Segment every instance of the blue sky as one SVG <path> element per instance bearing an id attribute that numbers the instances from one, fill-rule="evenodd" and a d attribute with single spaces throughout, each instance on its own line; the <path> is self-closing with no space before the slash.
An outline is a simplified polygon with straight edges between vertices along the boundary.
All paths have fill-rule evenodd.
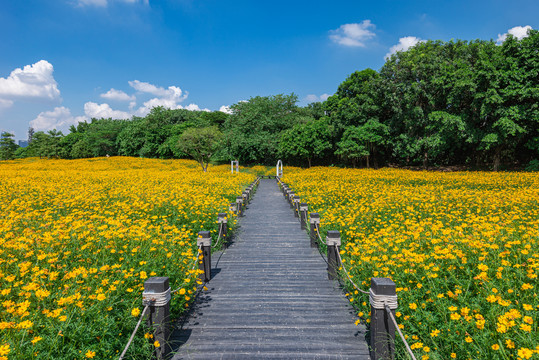
<path id="1" fill-rule="evenodd" d="M 285 1 L 127 0 L 8 0 L 0 3 L 0 130 L 15 133 L 17 139 L 25 139 L 29 125 L 38 130 L 60 129 L 67 133 L 69 125 L 95 117 L 129 118 L 134 115 L 144 116 L 153 106 L 161 105 L 173 108 L 218 110 L 254 96 L 296 93 L 300 106 L 330 96 L 350 73 L 367 68 L 380 69 L 387 54 L 397 50 L 403 50 L 421 40 L 479 39 L 496 40 L 509 32 L 521 37 L 528 27 L 539 29 L 539 0 L 396 1 Z"/>

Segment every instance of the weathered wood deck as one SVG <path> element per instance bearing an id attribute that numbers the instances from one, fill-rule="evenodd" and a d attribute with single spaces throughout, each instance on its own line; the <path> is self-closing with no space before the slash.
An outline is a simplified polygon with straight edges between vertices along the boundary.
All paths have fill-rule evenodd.
<path id="1" fill-rule="evenodd" d="M 259 187 L 243 218 L 239 220 L 240 227 L 232 245 L 222 253 L 212 255 L 212 279 L 207 285 L 208 289 L 199 296 L 189 317 L 184 321 L 181 329 L 175 330 L 172 340 L 173 360 L 190 359 L 346 359 L 364 360 L 370 359 L 365 336 L 366 327 L 353 325 L 357 318 L 337 283 L 328 280 L 325 260 L 320 255 L 317 249 L 312 249 L 307 234 L 301 230 L 297 219 L 279 190 L 275 180 L 261 180 Z"/>

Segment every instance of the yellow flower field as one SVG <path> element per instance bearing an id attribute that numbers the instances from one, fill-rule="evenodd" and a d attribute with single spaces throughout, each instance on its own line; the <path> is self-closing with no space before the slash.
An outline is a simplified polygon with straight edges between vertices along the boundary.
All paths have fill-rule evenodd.
<path id="1" fill-rule="evenodd" d="M 319 167 L 306 170 L 286 168 L 283 179 L 310 206 L 309 211 L 320 213 L 322 234 L 329 230 L 340 230 L 343 242 L 342 255 L 345 267 L 356 283 L 368 290 L 371 277 L 389 277 L 396 282 L 399 299 L 397 319 L 418 359 L 522 359 L 539 358 L 539 334 L 537 326 L 539 309 L 538 287 L 539 259 L 539 177 L 536 173 L 432 172 L 418 172 L 392 169 L 368 170 L 326 168 Z M 358 308 L 359 316 L 369 317 L 368 297 L 349 287 L 350 300 Z M 400 341 L 397 346 L 400 358 L 408 358 Z"/>
<path id="2" fill-rule="evenodd" d="M 182 288 L 172 299 L 172 309 L 176 314 L 187 306 L 196 288 L 196 271 L 191 270 L 196 259 L 196 239 L 198 231 L 210 230 L 217 239 L 217 212 L 228 212 L 228 206 L 255 177 L 246 173 L 230 175 L 230 166 L 210 167 L 208 173 L 202 173 L 197 162 L 184 160 L 155 160 L 117 157 L 82 160 L 46 160 L 30 159 L 0 163 L 0 359 L 52 359 L 117 358 L 127 341 L 142 309 L 141 294 L 145 279 L 152 276 L 169 276 L 172 289 Z M 130 349 L 129 356 L 146 358 L 152 344 L 140 333 Z M 230 225 L 236 221 L 229 213 Z"/>

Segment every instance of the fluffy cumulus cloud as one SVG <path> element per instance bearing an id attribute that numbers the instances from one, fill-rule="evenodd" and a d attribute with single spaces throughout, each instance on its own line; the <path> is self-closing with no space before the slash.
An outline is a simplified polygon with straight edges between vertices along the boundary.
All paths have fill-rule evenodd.
<path id="1" fill-rule="evenodd" d="M 135 96 L 131 95 L 129 95 L 121 90 L 117 90 L 113 88 L 111 88 L 108 92 L 100 95 L 100 97 L 101 97 L 108 100 L 119 101 L 128 101 L 132 102 L 135 101 Z"/>
<path id="2" fill-rule="evenodd" d="M 228 114 L 232 114 L 232 111 L 230 107 L 224 105 L 220 107 L 219 110 L 220 111 Z"/>
<path id="3" fill-rule="evenodd" d="M 79 123 L 87 120 L 87 118 L 83 116 L 73 116 L 68 108 L 64 107 L 56 107 L 53 111 L 49 111 L 41 112 L 34 120 L 30 121 L 30 126 L 34 128 L 37 131 L 46 131 L 54 129 L 66 129 L 71 125 L 75 125 Z"/>
<path id="4" fill-rule="evenodd" d="M 376 26 L 369 21 L 371 20 L 365 20 L 360 23 L 354 23 L 341 25 L 338 29 L 330 31 L 330 39 L 334 42 L 340 45 L 351 47 L 365 47 L 367 41 L 375 36 L 375 33 L 370 29 L 374 30 Z"/>
<path id="5" fill-rule="evenodd" d="M 425 41 L 413 36 L 406 36 L 408 37 L 403 37 L 399 39 L 399 43 L 391 47 L 389 51 L 385 56 L 386 60 L 387 59 L 392 55 L 396 53 L 396 52 L 405 51 L 419 43 Z"/>
<path id="6" fill-rule="evenodd" d="M 498 34 L 497 43 L 498 44 L 499 44 L 503 43 L 509 34 L 510 34 L 519 40 L 523 38 L 528 36 L 528 31 L 533 29 L 532 28 L 532 27 L 528 25 L 524 26 L 517 26 L 510 29 L 504 34 Z"/>
<path id="7" fill-rule="evenodd" d="M 138 80 L 128 81 L 129 85 L 139 92 L 152 94 L 164 98 L 173 99 L 180 102 L 186 99 L 188 95 L 188 93 L 183 94 L 183 91 L 178 87 L 174 86 L 170 86 L 166 89 L 162 87 L 158 87 L 152 84 L 146 82 L 142 82 Z"/>
<path id="8" fill-rule="evenodd" d="M 303 100 L 309 103 L 318 102 L 322 102 L 328 99 L 330 96 L 331 95 L 325 93 L 319 96 L 312 94 L 307 95 Z"/>
<path id="9" fill-rule="evenodd" d="M 56 101 L 60 99 L 60 92 L 58 89 L 57 84 L 53 76 L 53 66 L 45 60 L 42 60 L 37 63 L 13 70 L 7 78 L 0 77 L 0 107 L 4 107 L 11 106 L 15 100 L 41 100 Z"/>
<path id="10" fill-rule="evenodd" d="M 102 118 L 123 119 L 127 119 L 132 118 L 130 114 L 126 112 L 118 110 L 113 110 L 110 105 L 105 103 L 101 104 L 98 104 L 94 102 L 87 102 L 84 106 L 84 110 L 86 115 L 90 118 Z"/>
<path id="11" fill-rule="evenodd" d="M 188 93 L 182 91 L 178 86 L 170 86 L 167 88 L 159 87 L 146 82 L 142 82 L 138 80 L 129 81 L 129 85 L 143 95 L 144 93 L 158 96 L 143 103 L 143 106 L 139 107 L 134 113 L 138 116 L 144 116 L 148 114 L 153 107 L 161 106 L 172 109 L 181 109 L 184 107 L 179 104 L 182 102 L 188 97 Z"/>

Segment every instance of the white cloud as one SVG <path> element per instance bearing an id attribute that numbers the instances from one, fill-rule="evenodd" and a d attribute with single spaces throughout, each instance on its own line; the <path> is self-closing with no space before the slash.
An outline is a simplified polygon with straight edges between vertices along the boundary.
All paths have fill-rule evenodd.
<path id="1" fill-rule="evenodd" d="M 532 28 L 532 27 L 528 25 L 524 26 L 517 26 L 510 29 L 509 29 L 507 33 L 503 34 L 498 34 L 497 43 L 499 45 L 504 42 L 508 35 L 510 34 L 512 35 L 519 40 L 523 38 L 528 36 L 528 31 L 533 29 Z"/>
<path id="2" fill-rule="evenodd" d="M 340 26 L 338 29 L 330 31 L 330 39 L 336 43 L 344 46 L 355 47 L 365 47 L 365 42 L 375 36 L 375 33 L 369 30 L 370 28 L 375 29 L 375 25 L 370 22 L 370 20 L 365 20 L 360 23 L 345 24 Z"/>
<path id="3" fill-rule="evenodd" d="M 37 131 L 46 131 L 54 129 L 60 130 L 62 128 L 66 129 L 69 125 L 75 125 L 79 123 L 87 120 L 87 118 L 83 116 L 73 117 L 69 109 L 65 107 L 55 107 L 53 111 L 49 111 L 41 112 L 34 120 L 30 121 L 30 126 L 34 128 Z"/>
<path id="4" fill-rule="evenodd" d="M 128 113 L 123 111 L 117 110 L 113 110 L 110 105 L 105 103 L 99 104 L 92 102 L 87 102 L 84 106 L 84 110 L 86 115 L 90 118 L 101 118 L 124 119 L 128 119 L 132 116 Z"/>
<path id="5" fill-rule="evenodd" d="M 232 111 L 230 107 L 224 105 L 220 107 L 219 110 L 220 111 L 228 114 L 232 114 Z"/>
<path id="6" fill-rule="evenodd" d="M 303 100 L 309 103 L 318 102 L 322 102 L 328 99 L 331 95 L 325 93 L 319 96 L 312 94 L 307 95 Z"/>
<path id="7" fill-rule="evenodd" d="M 408 37 L 403 37 L 399 39 L 399 43 L 391 47 L 389 51 L 385 56 L 385 59 L 387 59 L 392 55 L 396 53 L 396 52 L 405 51 L 412 47 L 421 42 L 425 41 L 421 39 L 413 36 L 406 36 Z"/>
<path id="8" fill-rule="evenodd" d="M 162 87 L 158 87 L 152 84 L 146 82 L 142 82 L 138 80 L 128 82 L 131 87 L 140 92 L 145 93 L 149 93 L 161 97 L 170 99 L 174 99 L 179 102 L 180 102 L 186 99 L 188 95 L 188 93 L 183 94 L 183 91 L 178 87 L 174 86 L 170 86 L 166 89 Z"/>
<path id="9" fill-rule="evenodd" d="M 206 108 L 202 109 L 201 110 L 199 106 L 193 103 L 192 103 L 185 107 L 184 108 L 184 109 L 192 111 L 199 111 L 210 112 L 212 111 Z"/>
<path id="10" fill-rule="evenodd" d="M 188 96 L 188 92 L 183 92 L 178 86 L 170 86 L 166 89 L 146 82 L 142 82 L 138 80 L 129 81 L 129 85 L 139 92 L 142 93 L 146 93 L 158 96 L 143 103 L 143 105 L 136 110 L 135 114 L 138 116 L 146 116 L 153 107 L 162 106 L 171 109 L 181 109 L 183 108 L 179 103 L 183 102 Z"/>
<path id="11" fill-rule="evenodd" d="M 135 115 L 140 116 L 146 116 L 150 112 L 152 108 L 160 106 L 171 109 L 182 109 L 183 107 L 178 104 L 174 100 L 162 98 L 153 98 L 143 103 L 143 106 L 139 107 L 135 112 Z"/>
<path id="12" fill-rule="evenodd" d="M 14 104 L 12 100 L 20 99 L 27 100 L 43 99 L 52 101 L 60 99 L 60 92 L 58 89 L 57 84 L 53 76 L 53 65 L 43 59 L 33 65 L 27 65 L 22 69 L 18 68 L 12 71 L 7 78 L 0 78 L 0 102 L 5 106 Z"/>
<path id="13" fill-rule="evenodd" d="M 124 92 L 120 90 L 117 90 L 113 88 L 111 88 L 107 93 L 101 94 L 100 93 L 100 97 L 110 100 L 117 101 L 135 101 L 135 97 L 136 96 L 132 95 L 131 96 Z"/>

